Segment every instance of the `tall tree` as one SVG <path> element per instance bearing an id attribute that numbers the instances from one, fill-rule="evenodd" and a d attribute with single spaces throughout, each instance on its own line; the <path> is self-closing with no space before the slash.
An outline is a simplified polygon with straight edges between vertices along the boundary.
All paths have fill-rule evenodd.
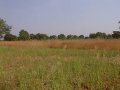
<path id="1" fill-rule="evenodd" d="M 19 40 L 29 40 L 30 38 L 30 36 L 28 32 L 23 29 L 19 32 Z"/>
<path id="2" fill-rule="evenodd" d="M 4 37 L 3 36 L 3 34 L 7 34 L 10 33 L 11 25 L 10 27 L 7 23 L 6 25 L 6 21 L 0 18 L 0 38 Z"/>

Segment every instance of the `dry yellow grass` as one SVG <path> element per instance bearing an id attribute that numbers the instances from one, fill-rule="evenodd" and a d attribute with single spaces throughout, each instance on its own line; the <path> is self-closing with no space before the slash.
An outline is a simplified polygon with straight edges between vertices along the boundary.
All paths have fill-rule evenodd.
<path id="1" fill-rule="evenodd" d="M 27 46 L 31 47 L 35 47 L 46 48 L 75 48 L 90 49 L 120 49 L 120 40 L 48 40 L 44 41 L 9 41 L 11 42 L 7 41 L 2 41 L 0 42 L 0 46 L 7 46 L 22 47 L 29 47 Z"/>

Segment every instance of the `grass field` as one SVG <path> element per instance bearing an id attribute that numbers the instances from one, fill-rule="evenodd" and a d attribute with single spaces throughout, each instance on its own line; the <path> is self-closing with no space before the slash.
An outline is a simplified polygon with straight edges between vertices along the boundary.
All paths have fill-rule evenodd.
<path id="1" fill-rule="evenodd" d="M 2 41 L 0 42 L 0 46 L 7 46 L 22 47 L 29 47 L 27 46 L 32 47 L 47 48 L 69 48 L 84 49 L 120 49 L 120 41 L 119 39 L 115 40 L 116 39 L 100 40 L 101 39 L 95 40 L 97 39 L 93 40 L 95 39 L 91 40 L 92 39 L 88 40 L 90 39 L 86 40 L 51 40 L 35 41 L 10 41 L 12 42 Z"/>
<path id="2" fill-rule="evenodd" d="M 120 90 L 120 49 L 118 49 L 120 41 L 110 41 L 106 41 L 111 44 L 111 50 L 109 46 L 109 48 L 105 48 L 106 46 L 102 49 L 97 46 L 102 44 L 94 44 L 100 42 L 104 43 L 103 42 L 103 41 L 93 41 L 92 44 L 91 43 L 86 41 L 80 42 L 82 44 L 75 44 L 77 45 L 72 47 L 72 42 L 68 41 L 64 42 L 60 41 L 55 42 L 45 41 L 38 42 L 34 41 L 22 41 L 18 42 L 0 42 L 0 90 Z M 78 48 L 75 46 L 80 46 L 81 45 L 83 44 L 84 48 L 79 49 L 75 49 Z M 87 47 L 89 44 L 93 45 L 95 46 L 93 46 Z M 86 45 L 87 46 L 86 50 L 84 45 Z M 75 43 L 79 43 L 78 41 L 75 41 Z M 115 42 L 119 44 L 115 45 Z M 105 44 L 106 45 L 107 44 L 104 40 Z M 48 44 L 49 42 L 49 45 L 45 45 Z M 61 46 L 59 47 L 56 46 Z M 90 47 L 95 47 L 93 48 Z"/>

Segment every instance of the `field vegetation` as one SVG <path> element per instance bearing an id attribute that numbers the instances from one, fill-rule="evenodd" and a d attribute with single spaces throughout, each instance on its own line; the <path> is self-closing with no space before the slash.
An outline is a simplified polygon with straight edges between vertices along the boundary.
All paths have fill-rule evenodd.
<path id="1" fill-rule="evenodd" d="M 48 40 L 44 41 L 13 41 L 9 42 L 3 41 L 0 42 L 0 90 L 120 90 L 120 44 L 119 40 L 65 40 L 61 41 L 55 40 Z"/>
<path id="2" fill-rule="evenodd" d="M 68 47 L 68 49 L 72 48 L 81 49 L 118 49 L 116 50 L 120 49 L 120 40 L 118 39 L 109 39 L 111 40 L 107 39 L 109 40 L 103 39 L 88 39 L 84 40 L 85 39 L 81 40 L 39 40 L 41 41 L 37 40 L 21 41 L 2 41 L 0 42 L 0 46 L 6 46 L 21 47 L 32 47 L 47 48 L 62 48 L 67 49 Z"/>

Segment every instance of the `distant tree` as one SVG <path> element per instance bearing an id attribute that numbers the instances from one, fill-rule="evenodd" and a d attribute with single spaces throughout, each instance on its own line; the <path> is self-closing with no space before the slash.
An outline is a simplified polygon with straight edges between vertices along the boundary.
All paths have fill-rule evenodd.
<path id="1" fill-rule="evenodd" d="M 120 37 L 120 31 L 113 31 L 112 37 L 116 39 L 119 39 Z"/>
<path id="2" fill-rule="evenodd" d="M 73 39 L 78 39 L 78 36 L 77 35 L 73 35 Z"/>
<path id="3" fill-rule="evenodd" d="M 29 40 L 30 38 L 30 36 L 28 32 L 23 29 L 19 32 L 19 40 Z"/>
<path id="4" fill-rule="evenodd" d="M 96 38 L 96 34 L 95 33 L 91 33 L 89 36 L 89 38 L 94 39 Z"/>
<path id="5" fill-rule="evenodd" d="M 56 35 L 52 35 L 48 38 L 53 39 L 57 39 L 57 36 Z"/>
<path id="6" fill-rule="evenodd" d="M 16 41 L 17 40 L 17 36 L 10 34 L 6 34 L 4 38 L 5 41 Z"/>
<path id="7" fill-rule="evenodd" d="M 98 39 L 103 39 L 107 38 L 107 37 L 106 33 L 98 32 L 96 33 L 91 33 L 89 36 L 89 38 L 93 39 L 100 38 Z"/>
<path id="8" fill-rule="evenodd" d="M 58 39 L 62 39 L 62 40 L 66 39 L 66 36 L 63 34 L 59 34 L 58 37 Z"/>
<path id="9" fill-rule="evenodd" d="M 108 34 L 107 37 L 107 39 L 112 39 L 113 38 L 111 34 Z"/>
<path id="10" fill-rule="evenodd" d="M 79 38 L 80 39 L 84 39 L 84 35 L 80 35 Z"/>
<path id="11" fill-rule="evenodd" d="M 67 35 L 66 39 L 77 39 L 80 38 L 76 35 L 73 35 L 69 34 L 71 35 Z"/>
<path id="12" fill-rule="evenodd" d="M 10 25 L 9 27 L 8 23 L 7 25 L 5 20 L 4 22 L 4 20 L 0 18 L 0 38 L 4 37 L 3 36 L 3 34 L 7 34 L 10 33 L 11 27 Z"/>
<path id="13" fill-rule="evenodd" d="M 36 33 L 36 39 L 39 40 L 47 40 L 49 38 L 47 34 L 42 34 L 38 33 L 37 35 Z"/>
<path id="14" fill-rule="evenodd" d="M 96 38 L 106 38 L 106 33 L 98 32 L 96 34 Z"/>
<path id="15" fill-rule="evenodd" d="M 86 35 L 85 39 L 89 39 L 88 35 L 87 37 Z"/>
<path id="16" fill-rule="evenodd" d="M 67 35 L 66 39 L 73 39 L 73 35 L 69 34 L 71 35 Z"/>
<path id="17" fill-rule="evenodd" d="M 30 39 L 32 40 L 36 39 L 36 35 L 34 34 L 30 34 Z"/>
<path id="18" fill-rule="evenodd" d="M 39 40 L 41 39 L 40 34 L 41 33 L 39 33 L 35 35 L 35 37 L 38 41 Z"/>

